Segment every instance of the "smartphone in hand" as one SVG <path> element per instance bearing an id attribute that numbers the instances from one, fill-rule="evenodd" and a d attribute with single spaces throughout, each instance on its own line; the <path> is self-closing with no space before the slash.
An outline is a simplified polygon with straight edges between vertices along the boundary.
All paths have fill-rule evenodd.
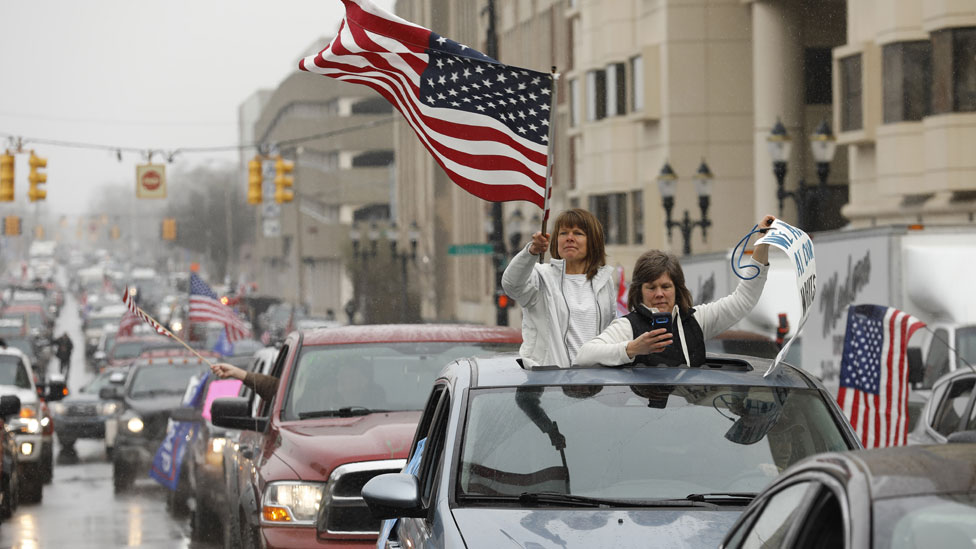
<path id="1" fill-rule="evenodd" d="M 671 327 L 672 315 L 670 312 L 656 312 L 652 314 L 651 324 L 652 324 L 651 330 L 656 330 L 662 328 L 664 328 L 670 332 Z"/>

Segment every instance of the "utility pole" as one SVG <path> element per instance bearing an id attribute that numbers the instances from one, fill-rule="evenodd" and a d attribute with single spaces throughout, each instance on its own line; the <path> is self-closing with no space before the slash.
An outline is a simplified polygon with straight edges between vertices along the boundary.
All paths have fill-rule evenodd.
<path id="1" fill-rule="evenodd" d="M 492 229 L 490 241 L 493 247 L 492 259 L 494 270 L 496 286 L 495 295 L 493 300 L 496 308 L 496 322 L 498 326 L 509 326 L 507 309 L 500 306 L 498 297 L 503 293 L 501 281 L 503 272 L 502 267 L 505 257 L 505 248 L 503 239 L 502 206 L 501 202 L 492 202 L 491 207 Z M 498 59 L 498 48 L 496 22 L 495 0 L 487 0 L 487 5 L 484 10 L 488 18 L 485 46 L 485 54 L 493 59 Z"/>
<path id="2" fill-rule="evenodd" d="M 296 236 L 296 252 L 298 257 L 297 266 L 298 270 L 297 283 L 297 290 L 298 294 L 296 306 L 301 308 L 304 312 L 305 299 L 304 266 L 302 239 L 303 226 L 302 219 L 303 215 L 301 210 L 302 196 L 299 188 L 296 185 L 294 194 L 295 198 Z M 299 163 L 300 157 L 303 152 L 303 147 L 297 147 L 295 154 L 295 161 L 296 167 Z M 298 179 L 300 183 L 300 177 Z"/>

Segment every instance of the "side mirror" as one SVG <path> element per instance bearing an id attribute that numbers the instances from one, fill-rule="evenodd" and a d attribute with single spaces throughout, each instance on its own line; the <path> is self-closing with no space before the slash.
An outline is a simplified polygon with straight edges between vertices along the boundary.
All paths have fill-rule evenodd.
<path id="1" fill-rule="evenodd" d="M 122 400 L 123 396 L 120 388 L 116 386 L 108 386 L 106 387 L 102 387 L 99 392 L 99 398 L 103 400 Z"/>
<path id="2" fill-rule="evenodd" d="M 361 494 L 368 507 L 373 518 L 381 520 L 404 517 L 421 517 L 426 514 L 421 501 L 419 481 L 416 476 L 406 473 L 388 473 L 374 477 L 363 486 Z"/>
<path id="3" fill-rule="evenodd" d="M 170 409 L 170 418 L 175 421 L 188 422 L 202 422 L 203 418 L 199 410 L 195 408 L 187 406 L 181 406 Z"/>
<path id="4" fill-rule="evenodd" d="M 63 380 L 50 380 L 47 385 L 46 401 L 53 402 L 61 400 L 67 396 L 69 392 L 66 382 Z"/>
<path id="5" fill-rule="evenodd" d="M 908 371 L 908 381 L 911 386 L 923 383 L 924 379 L 924 364 L 922 360 L 922 353 L 920 348 L 916 347 L 910 347 L 907 349 Z"/>
<path id="6" fill-rule="evenodd" d="M 215 399 L 211 405 L 211 421 L 213 425 L 226 428 L 256 431 L 264 431 L 267 425 L 268 418 L 251 417 L 248 399 L 241 397 L 224 397 Z"/>
<path id="7" fill-rule="evenodd" d="M 19 414 L 21 407 L 21 403 L 19 397 L 15 395 L 4 395 L 0 397 L 0 417 L 5 418 L 10 417 L 8 416 Z"/>

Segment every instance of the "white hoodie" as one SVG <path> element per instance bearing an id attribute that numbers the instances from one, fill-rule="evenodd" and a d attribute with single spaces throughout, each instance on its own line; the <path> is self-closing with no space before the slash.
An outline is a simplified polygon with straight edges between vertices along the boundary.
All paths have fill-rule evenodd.
<path id="1" fill-rule="evenodd" d="M 759 273 L 755 278 L 748 280 L 741 280 L 732 294 L 708 304 L 696 305 L 693 316 L 700 325 L 705 341 L 726 330 L 740 320 L 754 308 L 762 293 L 766 280 L 769 267 L 752 260 L 752 264 L 759 267 Z M 616 366 L 633 362 L 626 352 L 627 344 L 635 338 L 629 319 L 617 318 L 601 334 L 581 347 L 575 361 L 576 365 L 585 366 L 599 365 Z M 672 311 L 672 320 L 678 323 L 678 328 L 681 336 L 682 348 L 686 363 L 690 362 L 677 304 Z"/>
<path id="2" fill-rule="evenodd" d="M 516 300 L 523 309 L 522 318 L 522 332 L 523 342 L 520 349 L 520 354 L 527 365 L 557 365 L 565 368 L 571 365 L 566 337 L 570 320 L 570 313 L 562 290 L 563 278 L 565 274 L 565 261 L 552 258 L 548 263 L 538 264 L 538 257 L 528 251 L 530 245 L 526 245 L 511 261 L 503 273 L 502 286 L 506 294 Z M 591 281 L 591 286 L 594 290 L 598 314 L 597 330 L 601 333 L 614 318 L 616 291 L 612 275 L 613 267 L 603 265 Z"/>

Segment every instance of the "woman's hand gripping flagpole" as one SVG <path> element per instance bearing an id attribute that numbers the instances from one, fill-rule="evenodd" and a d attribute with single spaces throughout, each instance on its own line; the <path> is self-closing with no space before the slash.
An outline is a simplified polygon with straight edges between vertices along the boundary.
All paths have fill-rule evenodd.
<path id="1" fill-rule="evenodd" d="M 214 365 L 211 361 L 200 354 L 181 339 L 167 329 L 137 306 L 131 296 L 128 287 L 126 286 L 123 297 L 123 302 L 127 307 L 130 312 L 150 325 L 158 334 L 167 336 L 173 339 L 182 345 L 188 350 L 206 363 L 213 369 Z"/>

